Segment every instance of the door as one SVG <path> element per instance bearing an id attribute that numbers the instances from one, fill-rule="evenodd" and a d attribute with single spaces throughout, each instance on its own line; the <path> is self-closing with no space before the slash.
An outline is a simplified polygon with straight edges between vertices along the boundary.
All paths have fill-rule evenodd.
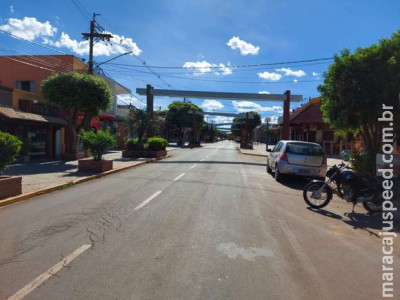
<path id="1" fill-rule="evenodd" d="M 58 157 L 61 155 L 61 133 L 59 129 L 56 131 L 55 150 L 55 156 Z"/>
<path id="2" fill-rule="evenodd" d="M 278 156 L 282 147 L 283 143 L 281 142 L 279 142 L 273 149 L 270 154 L 269 157 L 270 157 L 270 161 L 269 163 L 272 168 L 275 168 L 275 164 Z"/>

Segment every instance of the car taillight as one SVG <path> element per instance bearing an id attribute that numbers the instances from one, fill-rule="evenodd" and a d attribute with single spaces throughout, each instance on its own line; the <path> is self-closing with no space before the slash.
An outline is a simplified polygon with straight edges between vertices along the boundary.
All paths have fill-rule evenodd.
<path id="1" fill-rule="evenodd" d="M 327 158 L 324 154 L 322 164 L 327 164 Z"/>
<path id="2" fill-rule="evenodd" d="M 288 160 L 286 151 L 283 151 L 280 157 L 280 160 L 283 160 L 287 161 Z"/>

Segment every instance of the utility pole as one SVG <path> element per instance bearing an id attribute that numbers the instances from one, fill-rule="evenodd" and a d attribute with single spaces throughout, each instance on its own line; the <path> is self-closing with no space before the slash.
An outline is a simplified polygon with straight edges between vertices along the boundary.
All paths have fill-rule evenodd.
<path id="1" fill-rule="evenodd" d="M 96 16 L 101 15 L 99 14 L 93 13 L 93 18 L 91 22 L 90 20 L 90 33 L 82 33 L 83 37 L 87 40 L 89 40 L 89 55 L 88 68 L 88 72 L 89 74 L 93 74 L 93 56 L 94 38 L 98 38 L 104 41 L 105 40 L 110 41 L 113 35 L 109 34 L 97 33 L 96 30 Z"/>
<path id="2" fill-rule="evenodd" d="M 153 88 L 152 86 L 148 84 L 146 87 L 147 107 L 147 116 L 148 122 L 147 133 L 147 137 L 152 137 L 154 134 L 153 126 L 152 122 L 154 119 L 154 105 Z"/>
<path id="3" fill-rule="evenodd" d="M 285 140 L 289 140 L 290 136 L 290 103 L 291 97 L 290 90 L 287 90 L 284 94 L 286 95 L 286 99 L 284 100 L 283 119 L 283 127 L 281 139 Z"/>

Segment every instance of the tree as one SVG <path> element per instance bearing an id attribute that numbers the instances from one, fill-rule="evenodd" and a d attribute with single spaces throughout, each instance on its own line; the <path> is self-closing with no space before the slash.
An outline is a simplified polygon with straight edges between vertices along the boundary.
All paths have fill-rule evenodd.
<path id="1" fill-rule="evenodd" d="M 166 121 L 167 125 L 175 127 L 180 133 L 183 142 L 183 135 L 185 127 L 192 127 L 193 122 L 192 121 L 192 115 L 188 113 L 190 110 L 197 111 L 201 111 L 203 110 L 194 104 L 189 102 L 174 101 L 168 105 L 168 111 L 166 117 Z M 196 128 L 200 128 L 204 121 L 204 115 L 195 115 Z"/>
<path id="2" fill-rule="evenodd" d="M 17 156 L 21 149 L 22 143 L 18 138 L 10 134 L 4 132 L 0 132 L 0 174 L 7 166 L 7 165 L 11 163 L 16 160 Z"/>
<path id="3" fill-rule="evenodd" d="M 130 134 L 132 139 L 133 135 L 133 132 L 136 131 L 138 139 L 138 144 L 142 144 L 143 142 L 143 138 L 145 135 L 149 121 L 148 119 L 147 112 L 143 110 L 141 110 L 137 108 L 132 108 L 129 115 L 128 116 L 129 120 L 128 120 L 130 128 Z"/>
<path id="4" fill-rule="evenodd" d="M 394 113 L 399 111 L 400 72 L 400 30 L 393 34 L 391 39 L 382 39 L 378 43 L 365 48 L 359 48 L 352 54 L 348 49 L 344 49 L 340 54 L 334 56 L 334 62 L 324 75 L 324 83 L 317 88 L 321 92 L 322 103 L 321 108 L 325 121 L 341 133 L 360 134 L 367 152 L 378 153 L 380 146 L 380 125 L 378 120 L 382 112 L 382 104 L 394 107 Z M 400 118 L 395 118 L 394 130 L 398 130 Z"/>
<path id="5" fill-rule="evenodd" d="M 69 73 L 57 73 L 46 78 L 42 83 L 42 92 L 45 97 L 70 113 L 70 117 L 68 121 L 68 127 L 71 132 L 71 138 L 70 143 L 67 143 L 67 152 L 76 153 L 79 145 L 79 135 L 82 129 L 90 127 L 90 119 L 99 115 L 101 110 L 107 110 L 111 103 L 112 99 L 112 93 L 106 82 L 100 78 L 89 74 Z M 83 120 L 79 125 L 78 118 L 79 113 L 83 113 Z"/>
<path id="6" fill-rule="evenodd" d="M 241 117 L 236 117 L 232 120 L 234 124 L 231 125 L 231 129 L 232 133 L 236 136 L 240 136 L 245 128 L 245 116 Z M 248 132 L 251 134 L 256 127 L 261 124 L 261 116 L 256 112 L 248 112 L 248 114 L 252 114 L 254 118 L 249 118 L 248 121 Z"/>

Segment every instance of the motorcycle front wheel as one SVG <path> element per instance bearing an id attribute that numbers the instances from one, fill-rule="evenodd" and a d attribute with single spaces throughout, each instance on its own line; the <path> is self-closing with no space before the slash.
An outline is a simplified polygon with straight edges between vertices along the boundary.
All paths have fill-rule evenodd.
<path id="1" fill-rule="evenodd" d="M 318 209 L 327 206 L 332 198 L 332 190 L 327 186 L 326 186 L 324 182 L 310 182 L 310 183 L 306 185 L 303 191 L 303 197 L 306 203 L 312 208 Z"/>

